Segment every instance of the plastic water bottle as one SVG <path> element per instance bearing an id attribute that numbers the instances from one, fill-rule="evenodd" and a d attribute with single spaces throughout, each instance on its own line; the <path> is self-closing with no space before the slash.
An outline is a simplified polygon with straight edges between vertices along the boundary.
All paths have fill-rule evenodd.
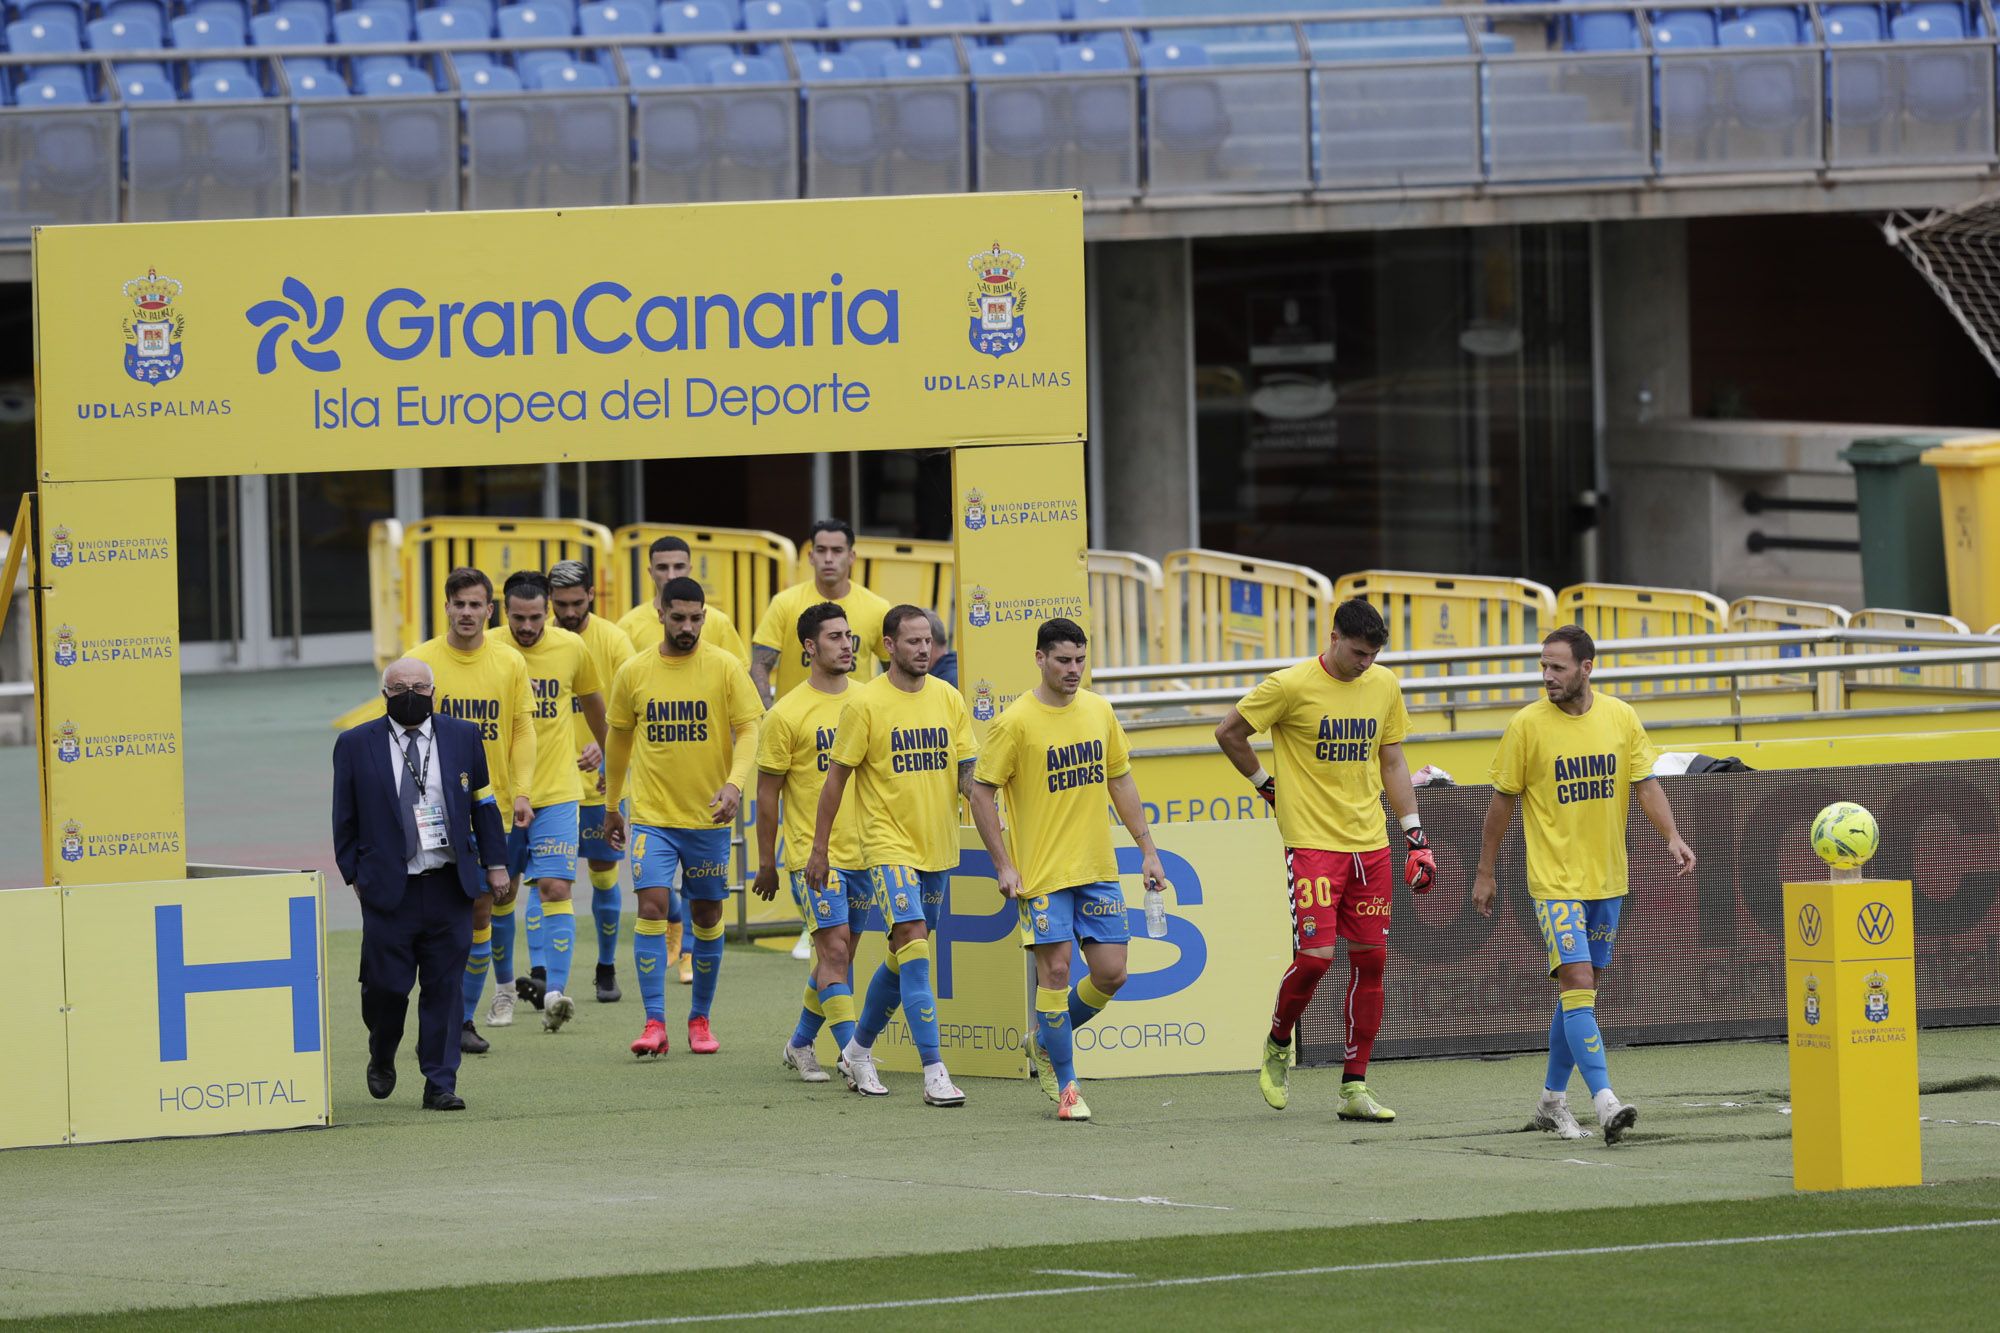
<path id="1" fill-rule="evenodd" d="M 1144 906 L 1147 934 L 1149 938 L 1160 939 L 1168 935 L 1167 922 L 1162 891 L 1156 888 L 1149 888 L 1144 895 Z"/>

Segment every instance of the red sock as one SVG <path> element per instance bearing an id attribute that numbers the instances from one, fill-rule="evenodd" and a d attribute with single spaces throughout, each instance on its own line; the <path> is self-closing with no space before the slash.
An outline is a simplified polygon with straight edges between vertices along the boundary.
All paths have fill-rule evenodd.
<path id="1" fill-rule="evenodd" d="M 1344 1081 L 1358 1081 L 1364 1079 L 1375 1039 L 1379 1032 L 1384 1006 L 1383 978 L 1387 949 L 1380 947 L 1349 952 L 1350 978 L 1344 1004 L 1345 1044 Z"/>
<path id="2" fill-rule="evenodd" d="M 1281 1045 L 1290 1043 L 1296 1022 L 1308 1005 L 1318 983 L 1331 965 L 1330 959 L 1299 952 L 1281 980 L 1271 1030 L 1271 1039 Z"/>

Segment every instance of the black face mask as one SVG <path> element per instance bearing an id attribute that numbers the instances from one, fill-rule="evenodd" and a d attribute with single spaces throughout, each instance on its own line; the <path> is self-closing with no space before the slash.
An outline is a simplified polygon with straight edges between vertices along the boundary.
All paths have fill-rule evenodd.
<path id="1" fill-rule="evenodd" d="M 388 716 L 396 723 L 407 728 L 417 727 L 431 716 L 433 701 L 431 695 L 408 691 L 403 693 L 386 695 Z"/>

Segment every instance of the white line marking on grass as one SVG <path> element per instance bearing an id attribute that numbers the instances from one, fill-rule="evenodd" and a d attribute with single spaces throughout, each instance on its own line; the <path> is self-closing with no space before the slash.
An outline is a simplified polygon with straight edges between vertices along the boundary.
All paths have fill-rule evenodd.
<path id="1" fill-rule="evenodd" d="M 1157 1196 L 1122 1197 L 1085 1193 L 1055 1193 L 1024 1189 L 1008 1191 L 1012 1194 L 1031 1197 L 1145 1205 L 1221 1211 L 1234 1211 L 1232 1206 L 1179 1202 Z"/>
<path id="2" fill-rule="evenodd" d="M 940 1307 L 1107 1292 L 1125 1292 L 1285 1278 L 1310 1277 L 1546 1259 L 1646 1253 L 1802 1241 L 1937 1232 L 2000 1226 L 2000 1217 L 1960 1221 L 1603 1246 L 1400 1260 L 1146 1280 L 1109 1284 L 973 1293 L 947 1296 L 707 1314 L 695 1314 L 592 1323 L 544 1326 L 506 1331 L 510 1333 L 607 1333 L 611 1330 L 649 1328 Z"/>
<path id="3" fill-rule="evenodd" d="M 1038 1269 L 1031 1272 L 1041 1275 L 1076 1277 L 1092 1279 L 1135 1279 L 1135 1274 L 1118 1272 L 1068 1269 Z"/>
<path id="4" fill-rule="evenodd" d="M 1590 1161 L 1585 1159 L 1561 1159 L 1564 1164 L 1570 1164 L 1588 1167 L 1615 1167 L 1615 1163 Z"/>

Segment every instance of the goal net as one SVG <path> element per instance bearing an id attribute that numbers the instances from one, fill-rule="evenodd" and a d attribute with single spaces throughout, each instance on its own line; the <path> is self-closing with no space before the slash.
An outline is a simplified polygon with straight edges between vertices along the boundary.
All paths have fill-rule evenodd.
<path id="1" fill-rule="evenodd" d="M 1883 225 L 1888 242 L 1902 251 L 1954 315 L 1995 372 L 2000 375 L 2000 195 L 1920 216 L 1896 214 Z"/>

